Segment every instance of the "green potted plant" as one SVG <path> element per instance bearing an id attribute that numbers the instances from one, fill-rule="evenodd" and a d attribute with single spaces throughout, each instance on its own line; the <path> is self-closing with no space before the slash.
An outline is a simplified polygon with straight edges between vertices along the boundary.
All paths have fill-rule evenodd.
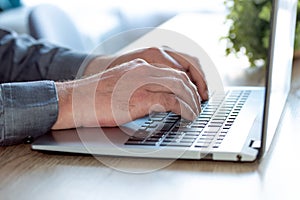
<path id="1" fill-rule="evenodd" d="M 266 60 L 268 45 L 269 45 L 270 23 L 272 0 L 225 0 L 225 5 L 229 10 L 227 17 L 227 22 L 230 26 L 228 33 L 224 38 L 228 41 L 228 45 L 226 49 L 226 54 L 237 54 L 241 53 L 247 56 L 252 67 L 264 65 Z M 295 50 L 296 53 L 300 48 L 300 40 L 299 36 L 300 32 L 300 15 L 299 11 L 300 6 L 300 2 L 298 2 L 297 25 L 296 29 Z"/>

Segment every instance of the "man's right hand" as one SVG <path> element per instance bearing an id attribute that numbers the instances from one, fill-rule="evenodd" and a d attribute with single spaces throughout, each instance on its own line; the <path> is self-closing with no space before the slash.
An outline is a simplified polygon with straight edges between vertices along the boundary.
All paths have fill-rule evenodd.
<path id="1" fill-rule="evenodd" d="M 83 79 L 60 83 L 56 83 L 59 99 L 59 113 L 58 118 L 52 129 L 62 129 L 79 127 L 117 126 L 131 121 L 149 114 L 154 111 L 159 112 L 171 111 L 182 116 L 184 119 L 193 120 L 201 111 L 200 103 L 201 99 L 198 93 L 197 88 L 192 82 L 186 73 L 169 67 L 163 68 L 152 65 L 141 59 L 136 59 L 119 65 L 101 73 L 90 76 Z"/>
<path id="2" fill-rule="evenodd" d="M 209 95 L 208 94 L 208 89 L 204 73 L 200 64 L 200 62 L 197 58 L 187 54 L 180 52 L 174 50 L 168 47 L 163 47 L 159 48 L 155 47 L 150 47 L 146 48 L 138 49 L 120 55 L 104 56 L 99 56 L 92 60 L 86 68 L 84 74 L 84 76 L 98 73 L 114 67 L 119 65 L 139 58 L 144 60 L 150 64 L 159 67 L 166 68 L 166 67 L 175 69 L 186 73 L 190 79 L 195 85 L 202 100 L 207 100 Z"/>

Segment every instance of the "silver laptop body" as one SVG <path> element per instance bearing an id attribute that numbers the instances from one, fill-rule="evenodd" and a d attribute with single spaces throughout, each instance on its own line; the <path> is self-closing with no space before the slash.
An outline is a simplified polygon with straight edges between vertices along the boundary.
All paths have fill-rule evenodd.
<path id="1" fill-rule="evenodd" d="M 267 151 L 270 145 L 286 101 L 290 86 L 294 36 L 297 2 L 296 0 L 273 0 L 272 21 L 266 79 L 266 87 L 233 87 L 227 88 L 223 91 L 213 91 L 210 100 L 202 105 L 202 112 L 193 123 L 187 121 L 172 113 L 154 113 L 146 117 L 115 128 L 82 128 L 67 130 L 53 131 L 37 139 L 32 145 L 32 150 L 90 154 L 96 155 L 176 159 L 202 159 L 232 161 L 252 161 L 262 157 Z"/>

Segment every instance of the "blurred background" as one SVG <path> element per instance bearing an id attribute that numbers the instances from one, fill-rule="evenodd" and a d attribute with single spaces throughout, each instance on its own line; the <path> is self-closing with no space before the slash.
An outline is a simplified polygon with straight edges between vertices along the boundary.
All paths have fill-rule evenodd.
<path id="1" fill-rule="evenodd" d="M 128 0 L 124 1 L 120 0 L 58 0 L 0 0 L 0 26 L 12 29 L 19 33 L 27 33 L 38 39 L 42 38 L 58 44 L 76 49 L 82 51 L 90 51 L 96 46 L 110 37 L 122 32 L 133 29 L 147 27 L 156 27 L 179 13 L 222 13 L 226 14 L 226 8 L 224 5 L 224 0 L 215 0 L 211 1 L 203 0 L 151 0 L 147 1 L 135 0 Z M 111 47 L 110 51 L 116 51 L 140 36 L 141 35 L 131 35 L 115 46 Z"/>
<path id="2" fill-rule="evenodd" d="M 47 40 L 53 43 L 80 51 L 86 52 L 90 52 L 105 41 L 121 33 L 131 30 L 145 28 L 153 28 L 160 25 L 176 15 L 184 13 L 196 13 L 202 16 L 197 24 L 190 23 L 191 25 L 201 29 L 201 44 L 208 52 L 211 48 L 211 55 L 216 54 L 216 50 L 219 50 L 219 55 L 227 58 L 219 62 L 220 67 L 224 65 L 225 60 L 232 66 L 233 60 L 238 61 L 236 65 L 245 67 L 256 68 L 265 66 L 268 49 L 268 45 L 270 29 L 270 20 L 272 0 L 251 0 L 247 1 L 233 0 L 152 0 L 145 1 L 137 0 L 76 0 L 0 0 L 0 27 L 5 27 L 13 30 L 19 33 L 24 33 L 29 34 L 37 39 Z M 118 42 L 110 43 L 109 46 L 101 45 L 102 49 L 102 53 L 110 54 L 116 52 L 143 35 L 147 31 L 130 31 L 130 33 L 119 35 Z M 296 58 L 300 57 L 300 21 L 300 0 L 298 3 L 298 13 L 295 46 L 295 52 Z"/>

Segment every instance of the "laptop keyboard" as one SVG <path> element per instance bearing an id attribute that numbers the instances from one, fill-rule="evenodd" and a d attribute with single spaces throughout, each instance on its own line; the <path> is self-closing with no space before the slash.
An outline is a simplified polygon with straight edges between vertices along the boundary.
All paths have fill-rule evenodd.
<path id="1" fill-rule="evenodd" d="M 139 145 L 152 146 L 175 147 L 181 147 L 210 148 L 218 148 L 226 136 L 227 133 L 231 127 L 251 92 L 252 91 L 238 91 L 234 90 L 226 93 L 215 93 L 211 99 L 201 104 L 202 111 L 198 117 L 192 122 L 185 120 L 178 115 L 171 112 L 165 113 L 154 113 L 150 115 L 148 120 L 129 138 L 125 145 Z"/>

